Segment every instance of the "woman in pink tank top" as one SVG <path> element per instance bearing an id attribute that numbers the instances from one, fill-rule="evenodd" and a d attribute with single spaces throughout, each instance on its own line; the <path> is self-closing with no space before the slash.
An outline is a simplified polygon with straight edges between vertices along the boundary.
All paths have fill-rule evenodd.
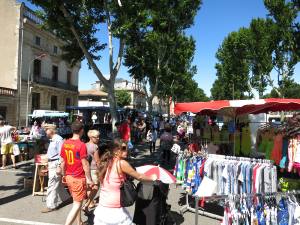
<path id="1" fill-rule="evenodd" d="M 128 175 L 140 181 L 152 181 L 156 180 L 156 177 L 148 177 L 135 171 L 126 160 L 128 152 L 127 151 L 127 145 L 119 141 L 115 141 L 112 145 L 109 150 L 102 155 L 100 161 L 99 178 L 101 185 L 99 205 L 97 207 L 95 211 L 94 225 L 120 225 L 118 224 L 127 225 L 132 225 L 132 220 L 127 210 L 120 205 L 120 186 L 126 175 Z"/>

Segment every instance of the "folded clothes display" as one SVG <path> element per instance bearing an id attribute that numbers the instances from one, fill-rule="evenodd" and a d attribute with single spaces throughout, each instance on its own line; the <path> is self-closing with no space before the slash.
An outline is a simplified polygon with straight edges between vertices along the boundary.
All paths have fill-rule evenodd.
<path id="1" fill-rule="evenodd" d="M 258 197 L 249 196 L 229 197 L 226 201 L 224 209 L 224 216 L 221 225 L 238 225 L 242 224 L 253 225 L 300 225 L 300 207 L 298 202 L 294 195 L 287 194 L 283 193 L 272 193 L 272 195 L 262 195 Z M 282 195 L 279 201 L 275 197 L 280 197 Z"/>
<path id="2" fill-rule="evenodd" d="M 216 182 L 217 186 L 217 195 L 228 194 L 255 193 L 260 193 L 277 192 L 277 171 L 275 166 L 268 160 L 260 160 L 248 158 L 226 156 L 209 154 L 207 157 L 199 155 L 195 155 L 191 157 L 180 155 L 177 158 L 174 170 L 174 174 L 177 178 L 177 182 L 182 184 L 187 193 L 192 194 L 196 193 L 202 181 L 204 176 L 206 176 Z"/>

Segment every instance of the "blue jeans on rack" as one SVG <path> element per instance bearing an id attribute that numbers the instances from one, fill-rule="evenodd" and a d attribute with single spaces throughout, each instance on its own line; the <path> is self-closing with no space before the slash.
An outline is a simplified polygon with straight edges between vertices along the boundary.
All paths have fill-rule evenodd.
<path id="1" fill-rule="evenodd" d="M 278 212 L 277 221 L 278 225 L 288 225 L 289 223 L 289 214 L 286 201 L 282 199 L 281 199 L 278 206 Z"/>

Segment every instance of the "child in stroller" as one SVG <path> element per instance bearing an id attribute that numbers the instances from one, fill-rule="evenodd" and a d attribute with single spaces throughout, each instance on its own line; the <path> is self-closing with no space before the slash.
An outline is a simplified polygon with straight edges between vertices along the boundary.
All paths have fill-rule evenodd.
<path id="1" fill-rule="evenodd" d="M 169 184 L 165 184 L 159 181 L 155 181 L 150 183 L 149 182 L 145 183 L 140 182 L 137 186 L 138 196 L 136 201 L 133 222 L 137 225 L 172 225 L 176 224 L 170 213 L 172 207 L 166 203 L 169 190 Z"/>

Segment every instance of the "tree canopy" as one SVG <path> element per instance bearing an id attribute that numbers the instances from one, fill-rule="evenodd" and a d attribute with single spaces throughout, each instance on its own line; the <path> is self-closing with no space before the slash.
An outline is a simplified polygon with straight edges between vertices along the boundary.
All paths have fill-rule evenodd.
<path id="1" fill-rule="evenodd" d="M 236 32 L 230 33 L 224 40 L 216 55 L 218 61 L 216 64 L 217 78 L 211 90 L 212 99 L 231 99 L 235 98 L 242 99 L 253 97 L 253 89 L 259 93 L 259 97 L 263 97 L 267 87 L 271 87 L 280 97 L 285 97 L 286 90 L 293 81 L 294 67 L 299 61 L 300 26 L 296 19 L 299 14 L 299 2 L 295 0 L 294 1 L 278 0 L 264 0 L 265 5 L 269 13 L 267 18 L 261 18 L 253 19 L 249 27 L 240 29 Z M 277 73 L 277 84 L 271 77 L 271 73 L 274 69 Z"/>
<path id="2" fill-rule="evenodd" d="M 300 98 L 300 84 L 299 84 L 295 82 L 292 82 L 287 85 L 286 86 L 284 90 L 283 88 L 283 94 L 285 98 Z M 273 89 L 272 89 L 270 93 L 264 96 L 266 98 L 278 98 L 282 96 L 279 96 L 277 91 Z"/>
<path id="3" fill-rule="evenodd" d="M 193 23 L 194 18 L 201 4 L 201 0 L 192 0 L 170 1 L 159 0 L 149 7 L 149 9 L 143 12 L 147 20 L 142 29 L 135 28 L 131 32 L 135 34 L 126 47 L 125 54 L 125 64 L 129 69 L 130 75 L 136 79 L 144 83 L 145 90 L 147 94 L 147 99 L 150 112 L 152 108 L 152 100 L 155 95 L 172 95 L 179 83 L 178 81 L 184 76 L 191 67 L 191 61 L 193 57 L 195 49 L 195 44 L 193 39 L 184 35 L 184 30 L 190 27 Z M 150 90 L 148 93 L 147 86 Z"/>
<path id="4" fill-rule="evenodd" d="M 218 63 L 216 64 L 217 76 L 217 80 L 213 86 L 211 90 L 212 96 L 215 99 L 245 99 L 251 97 L 246 93 L 250 93 L 249 74 L 249 52 L 248 48 L 249 38 L 249 29 L 241 28 L 239 31 L 230 33 L 224 40 L 222 44 L 218 50 L 216 54 L 216 58 L 218 59 Z"/>
<path id="5" fill-rule="evenodd" d="M 117 106 L 122 108 L 126 106 L 130 105 L 131 101 L 132 101 L 131 96 L 129 92 L 125 90 L 116 90 L 116 96 L 117 102 Z"/>

